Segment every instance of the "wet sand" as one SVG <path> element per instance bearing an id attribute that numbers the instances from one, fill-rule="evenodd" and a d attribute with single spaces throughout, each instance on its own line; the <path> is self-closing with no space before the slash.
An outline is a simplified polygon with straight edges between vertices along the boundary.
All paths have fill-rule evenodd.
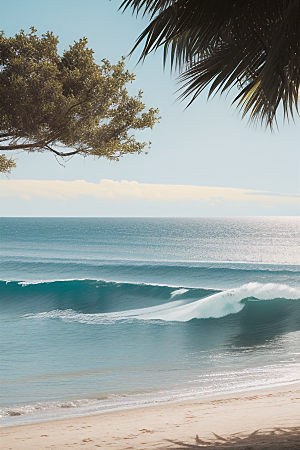
<path id="1" fill-rule="evenodd" d="M 79 418 L 74 418 L 1 428 L 1 450 L 24 450 L 47 449 L 55 450 L 70 449 L 74 450 L 85 449 L 129 450 L 180 449 L 218 448 L 245 449 L 300 450 L 300 384 L 286 386 L 203 398 L 135 409 L 107 413 Z"/>

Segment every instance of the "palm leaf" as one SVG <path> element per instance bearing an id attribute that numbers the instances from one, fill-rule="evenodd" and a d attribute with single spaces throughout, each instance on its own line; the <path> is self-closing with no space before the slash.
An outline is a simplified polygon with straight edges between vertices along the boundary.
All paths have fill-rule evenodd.
<path id="1" fill-rule="evenodd" d="M 178 68 L 181 73 L 179 80 L 182 84 L 180 99 L 190 97 L 189 106 L 205 88 L 210 86 L 208 96 L 218 92 L 222 93 L 236 86 L 240 91 L 233 101 L 241 110 L 243 117 L 250 114 L 250 120 L 259 121 L 272 127 L 279 105 L 282 105 L 285 117 L 294 117 L 295 111 L 299 116 L 300 56 L 300 0 L 292 0 L 217 0 L 124 0 L 119 8 L 124 10 L 130 8 L 135 14 L 149 15 L 150 23 L 137 39 L 132 51 L 143 44 L 140 59 L 144 59 L 149 53 L 163 47 L 163 57 L 164 65 L 170 57 L 171 68 Z"/>

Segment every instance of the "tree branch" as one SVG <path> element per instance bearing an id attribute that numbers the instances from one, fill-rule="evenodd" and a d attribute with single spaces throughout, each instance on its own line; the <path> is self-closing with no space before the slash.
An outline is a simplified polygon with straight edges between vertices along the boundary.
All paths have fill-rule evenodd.
<path id="1" fill-rule="evenodd" d="M 24 150 L 34 148 L 39 148 L 48 150 L 56 154 L 56 155 L 61 157 L 70 156 L 80 153 L 80 150 L 73 150 L 75 151 L 64 153 L 66 152 L 61 152 L 57 151 L 52 148 L 44 141 L 32 144 L 24 144 L 12 145 L 4 146 L 0 145 L 0 151 L 19 150 Z"/>
<path id="2" fill-rule="evenodd" d="M 45 146 L 48 150 L 52 152 L 56 155 L 62 157 L 72 156 L 76 154 L 80 153 L 80 150 L 75 150 L 71 152 L 66 153 L 57 151 L 52 148 L 48 145 L 45 145 Z"/>
<path id="3" fill-rule="evenodd" d="M 22 149 L 38 148 L 42 148 L 46 145 L 45 141 L 41 141 L 43 142 L 40 142 L 32 144 L 12 144 L 5 146 L 0 145 L 0 150 L 3 151 L 15 150 Z"/>

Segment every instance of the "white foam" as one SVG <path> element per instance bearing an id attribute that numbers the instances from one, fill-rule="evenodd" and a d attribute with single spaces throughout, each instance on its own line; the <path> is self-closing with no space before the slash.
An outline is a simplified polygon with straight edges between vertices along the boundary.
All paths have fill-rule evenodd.
<path id="1" fill-rule="evenodd" d="M 54 283 L 59 282 L 81 281 L 85 281 L 89 279 L 83 278 L 78 279 L 72 278 L 68 278 L 70 279 L 58 279 L 40 280 L 34 280 L 22 281 L 18 281 L 17 284 L 23 286 L 23 287 L 31 285 L 46 284 Z M 13 282 L 12 280 L 9 282 Z"/>
<path id="2" fill-rule="evenodd" d="M 141 319 L 144 314 L 158 314 L 162 311 L 166 311 L 177 307 L 186 303 L 184 300 L 179 300 L 159 305 L 153 307 L 122 311 L 107 313 L 97 313 L 91 314 L 79 313 L 71 309 L 63 310 L 56 310 L 34 314 L 27 314 L 23 317 L 41 319 L 46 319 L 48 318 L 55 319 L 59 318 L 65 321 L 74 321 L 82 323 L 114 323 L 118 321 Z"/>
<path id="3" fill-rule="evenodd" d="M 182 293 L 186 292 L 190 289 L 181 288 L 180 285 L 164 283 L 155 283 L 140 281 L 130 281 L 115 279 L 106 278 L 108 279 L 100 278 L 71 278 L 61 279 L 57 279 L 37 280 L 26 280 L 22 281 L 14 280 L 0 280 L 1 281 L 5 281 L 6 284 L 15 282 L 19 285 L 23 286 L 43 284 L 47 284 L 59 282 L 84 281 L 102 282 L 104 283 L 133 285 L 142 286 L 166 287 L 173 288 L 179 288 L 175 292 L 174 290 L 174 295 L 178 295 Z M 209 290 L 216 290 L 216 288 L 210 287 L 204 287 L 194 286 L 198 289 Z M 173 296 L 171 292 L 171 299 Z"/>
<path id="4" fill-rule="evenodd" d="M 243 309 L 244 305 L 241 301 L 250 297 L 257 300 L 270 300 L 275 298 L 296 299 L 300 299 L 300 289 L 293 288 L 285 285 L 269 283 L 264 285 L 259 283 L 250 283 L 237 288 L 214 294 L 186 305 L 179 306 L 167 311 L 162 311 L 158 314 L 156 313 L 146 313 L 139 319 L 156 319 L 172 321 L 188 321 L 194 318 L 202 319 L 209 318 L 218 318 L 237 313 Z"/>
<path id="5" fill-rule="evenodd" d="M 189 291 L 189 289 L 181 288 L 183 289 L 178 289 L 172 292 L 171 293 L 171 298 L 175 297 L 175 296 L 183 294 Z"/>

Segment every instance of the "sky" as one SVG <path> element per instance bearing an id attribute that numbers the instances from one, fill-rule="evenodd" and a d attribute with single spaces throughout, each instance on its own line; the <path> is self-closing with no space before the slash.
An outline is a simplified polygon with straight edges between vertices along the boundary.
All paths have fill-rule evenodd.
<path id="1" fill-rule="evenodd" d="M 153 142 L 148 155 L 125 155 L 119 162 L 76 156 L 63 166 L 59 165 L 53 155 L 20 153 L 15 155 L 17 166 L 8 177 L 0 174 L 0 200 L 1 216 L 46 216 L 91 217 L 146 216 L 182 217 L 269 215 L 299 215 L 300 208 L 300 121 L 285 123 L 279 118 L 279 130 L 272 131 L 248 124 L 231 105 L 233 93 L 208 100 L 206 91 L 186 110 L 184 103 L 176 102 L 176 91 L 178 87 L 175 74 L 170 73 L 169 67 L 163 68 L 161 51 L 149 56 L 143 64 L 138 64 L 139 50 L 126 60 L 126 67 L 137 76 L 130 90 L 131 95 L 143 90 L 143 100 L 148 107 L 159 108 L 162 120 L 152 129 L 137 133 L 139 139 Z M 128 11 L 122 14 L 118 9 L 122 0 L 0 0 L 0 27 L 7 37 L 33 26 L 42 34 L 49 30 L 59 37 L 59 49 L 60 53 L 76 40 L 84 36 L 88 38 L 89 45 L 95 52 L 95 59 L 99 64 L 104 57 L 113 63 L 128 55 L 137 38 L 148 22 L 148 18 L 137 18 Z"/>

